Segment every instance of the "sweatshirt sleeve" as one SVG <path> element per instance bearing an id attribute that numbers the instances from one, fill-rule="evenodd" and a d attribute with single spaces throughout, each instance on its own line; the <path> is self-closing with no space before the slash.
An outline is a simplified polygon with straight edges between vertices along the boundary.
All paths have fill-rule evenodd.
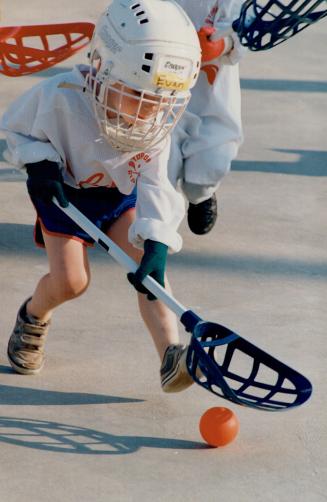
<path id="1" fill-rule="evenodd" d="M 143 244 L 146 239 L 150 239 L 156 241 L 161 242 L 167 245 L 170 253 L 177 252 L 182 248 L 182 238 L 177 230 L 185 214 L 185 205 L 183 196 L 174 189 L 167 176 L 167 167 L 169 152 L 169 144 L 166 148 L 149 163 L 145 165 L 140 173 L 137 184 L 136 220 L 131 226 L 129 230 L 129 240 L 135 247 L 143 249 Z"/>
<path id="2" fill-rule="evenodd" d="M 244 0 L 217 0 L 217 7 L 216 11 L 212 17 L 212 24 L 219 34 L 223 37 L 230 36 L 233 42 L 233 49 L 226 54 L 220 57 L 220 64 L 235 65 L 243 58 L 248 49 L 241 45 L 237 35 L 232 28 L 232 24 L 239 16 L 242 5 Z"/>
<path id="3" fill-rule="evenodd" d="M 0 124 L 0 128 L 4 133 L 7 143 L 7 150 L 3 153 L 7 161 L 21 168 L 27 163 L 35 163 L 46 159 L 53 162 L 62 163 L 60 155 L 49 141 L 41 126 L 40 114 L 41 102 L 43 98 L 43 92 L 42 87 L 38 85 L 26 92 L 12 103 L 2 117 Z"/>
<path id="4" fill-rule="evenodd" d="M 216 4 L 212 9 L 206 21 L 208 25 L 213 25 L 223 34 L 230 32 L 232 27 L 232 23 L 239 17 L 240 11 L 243 4 L 244 0 L 216 0 Z"/>

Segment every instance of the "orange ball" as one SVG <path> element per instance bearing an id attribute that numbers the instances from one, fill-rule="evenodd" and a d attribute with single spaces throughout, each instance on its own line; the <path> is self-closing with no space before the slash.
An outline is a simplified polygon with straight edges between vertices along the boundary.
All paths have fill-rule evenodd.
<path id="1" fill-rule="evenodd" d="M 233 441 L 236 437 L 239 431 L 240 426 L 238 418 L 230 409 L 223 407 L 214 407 L 207 410 L 202 416 L 199 423 L 199 429 L 202 437 L 210 446 L 215 447 L 225 446 Z"/>

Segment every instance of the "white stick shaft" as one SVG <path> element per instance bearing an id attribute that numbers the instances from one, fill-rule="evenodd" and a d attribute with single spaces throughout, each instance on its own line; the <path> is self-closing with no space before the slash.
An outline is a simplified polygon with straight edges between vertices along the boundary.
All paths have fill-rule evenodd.
<path id="1" fill-rule="evenodd" d="M 65 208 L 61 207 L 56 199 L 53 197 L 53 202 L 68 216 L 101 246 L 122 266 L 130 272 L 135 273 L 138 267 L 135 261 L 131 258 L 116 244 L 71 203 Z M 159 283 L 149 276 L 148 276 L 143 280 L 142 284 L 180 318 L 188 309 L 180 303 L 162 287 Z"/>

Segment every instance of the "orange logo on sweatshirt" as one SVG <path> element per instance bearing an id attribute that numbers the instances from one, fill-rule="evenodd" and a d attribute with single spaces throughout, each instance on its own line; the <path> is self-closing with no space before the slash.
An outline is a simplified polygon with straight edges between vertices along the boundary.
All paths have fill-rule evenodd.
<path id="1" fill-rule="evenodd" d="M 129 161 L 128 165 L 130 169 L 128 169 L 128 174 L 131 182 L 135 184 L 137 180 L 137 179 L 140 175 L 140 170 L 143 164 L 143 163 L 147 163 L 151 161 L 151 157 L 146 153 L 145 152 L 141 152 L 132 157 L 133 158 Z"/>
<path id="2" fill-rule="evenodd" d="M 116 184 L 112 181 L 108 184 L 104 185 L 102 182 L 104 177 L 104 173 L 98 172 L 99 173 L 95 173 L 89 177 L 85 180 L 81 180 L 78 185 L 82 188 L 89 187 L 98 187 L 103 186 L 108 188 L 112 188 L 116 187 Z"/>

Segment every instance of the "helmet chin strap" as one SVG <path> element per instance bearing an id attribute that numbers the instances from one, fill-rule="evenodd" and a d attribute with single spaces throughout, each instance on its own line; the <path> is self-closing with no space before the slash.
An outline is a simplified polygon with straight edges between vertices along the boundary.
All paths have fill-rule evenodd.
<path id="1" fill-rule="evenodd" d="M 57 87 L 60 88 L 65 88 L 69 89 L 78 90 L 84 92 L 90 92 L 88 88 L 84 85 L 84 86 L 77 84 L 72 83 L 64 81 L 62 82 L 60 82 Z"/>

